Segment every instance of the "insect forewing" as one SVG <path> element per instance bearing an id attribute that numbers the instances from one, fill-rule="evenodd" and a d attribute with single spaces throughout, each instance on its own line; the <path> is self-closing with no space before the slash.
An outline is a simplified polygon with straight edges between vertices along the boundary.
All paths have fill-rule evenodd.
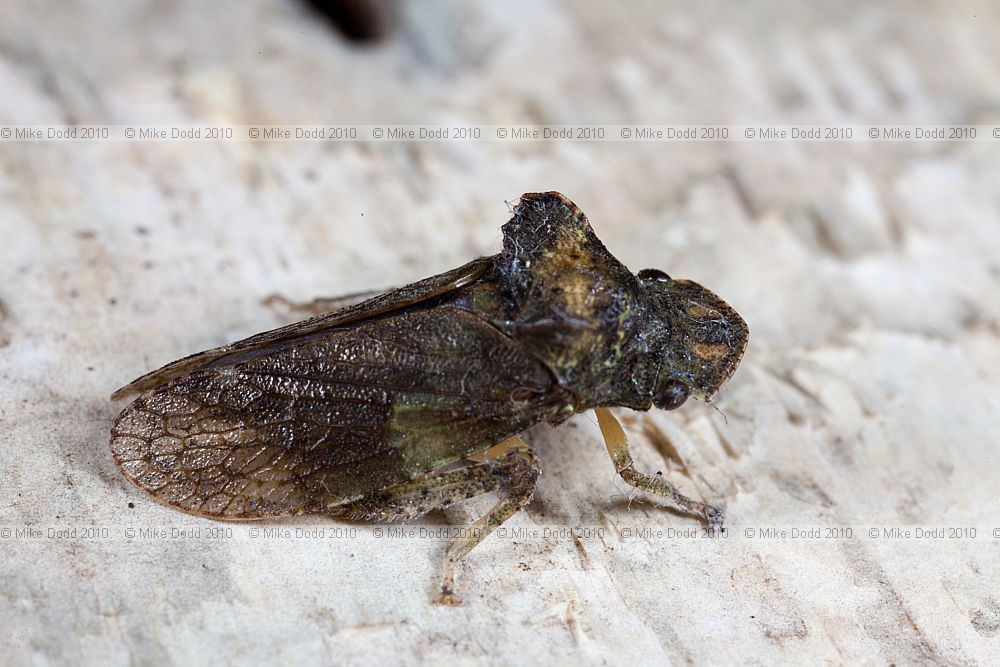
<path id="1" fill-rule="evenodd" d="M 203 369 L 174 380 L 137 399 L 118 417 L 112 432 L 112 454 L 125 475 L 157 499 L 190 512 L 221 518 L 240 519 L 324 511 L 418 476 L 438 466 L 482 450 L 554 414 L 566 401 L 548 369 L 479 316 L 454 307 L 417 309 L 337 328 L 269 354 L 257 355 L 224 367 Z"/>

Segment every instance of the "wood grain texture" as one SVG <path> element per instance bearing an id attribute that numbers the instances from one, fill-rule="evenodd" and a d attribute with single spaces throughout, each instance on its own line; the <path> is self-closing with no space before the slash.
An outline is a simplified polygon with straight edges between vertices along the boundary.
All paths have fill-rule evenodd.
<path id="1" fill-rule="evenodd" d="M 997 662 L 1000 624 L 997 416 L 1000 411 L 1000 147 L 979 142 L 425 143 L 9 142 L 0 151 L 0 527 L 43 532 L 0 533 L 0 651 L 11 664 L 350 662 L 403 662 L 711 664 L 988 664 Z M 728 540 L 681 537 L 696 524 L 628 494 L 607 459 L 596 422 L 588 416 L 528 432 L 543 470 L 533 502 L 509 523 L 521 532 L 493 536 L 474 550 L 459 578 L 465 604 L 456 610 L 430 606 L 446 542 L 432 537 L 400 538 L 323 518 L 270 525 L 294 532 L 290 538 L 207 537 L 214 525 L 152 502 L 118 472 L 106 441 L 119 405 L 108 394 L 145 369 L 291 321 L 261 301 L 275 292 L 296 300 L 403 284 L 500 250 L 499 228 L 522 191 L 562 191 L 584 209 L 600 239 L 630 268 L 656 267 L 709 286 L 748 320 L 752 336 L 743 363 L 714 405 L 691 404 L 674 413 L 622 414 L 639 470 L 669 474 L 687 495 L 727 506 Z M 1000 121 L 1000 15 L 988 3 L 698 5 L 687 3 L 433 2 L 403 13 L 393 36 L 374 48 L 357 48 L 291 2 L 235 3 L 216 13 L 189 2 L 4 3 L 0 40 L 0 123 L 656 123 L 987 123 Z M 853 527 L 851 539 L 764 539 L 761 530 Z M 976 539 L 914 538 L 915 529 L 978 528 Z M 447 513 L 451 522 L 466 523 L 494 501 L 485 497 Z M 47 531 L 107 527 L 107 538 L 49 537 Z M 911 530 L 910 538 L 868 537 L 872 528 Z M 326 529 L 327 540 L 294 535 L 295 528 Z M 334 528 L 357 529 L 353 538 L 328 539 Z"/>

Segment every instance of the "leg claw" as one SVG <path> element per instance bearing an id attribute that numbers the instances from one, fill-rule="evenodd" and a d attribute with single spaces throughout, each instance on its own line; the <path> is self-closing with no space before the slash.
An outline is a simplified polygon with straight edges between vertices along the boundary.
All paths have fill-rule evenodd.
<path id="1" fill-rule="evenodd" d="M 445 606 L 457 606 L 461 604 L 461 600 L 451 591 L 446 589 L 442 589 L 441 593 L 433 600 L 434 604 Z"/>

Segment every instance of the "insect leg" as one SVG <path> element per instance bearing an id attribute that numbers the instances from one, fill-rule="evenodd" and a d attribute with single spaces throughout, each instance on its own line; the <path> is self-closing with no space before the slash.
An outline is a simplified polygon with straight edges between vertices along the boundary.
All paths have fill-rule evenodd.
<path id="1" fill-rule="evenodd" d="M 618 421 L 607 408 L 596 408 L 595 410 L 608 452 L 617 472 L 626 483 L 635 488 L 665 499 L 668 505 L 676 509 L 703 518 L 712 528 L 721 528 L 724 516 L 722 510 L 689 498 L 681 494 L 673 484 L 662 477 L 642 473 L 635 470 L 624 431 Z"/>
<path id="2" fill-rule="evenodd" d="M 335 297 L 322 297 L 304 302 L 295 302 L 277 293 L 270 294 L 262 300 L 264 306 L 279 306 L 290 311 L 315 315 L 330 313 L 359 303 L 390 290 L 375 290 L 359 292 Z"/>
<path id="3" fill-rule="evenodd" d="M 345 506 L 333 509 L 335 513 L 357 520 L 386 521 L 415 518 L 435 509 L 445 508 L 456 502 L 502 488 L 508 492 L 489 512 L 475 521 L 467 530 L 465 536 L 455 539 L 449 546 L 446 556 L 440 594 L 434 601 L 439 604 L 454 605 L 461 603 L 454 591 L 454 567 L 483 539 L 530 501 L 539 472 L 534 451 L 518 437 L 500 443 L 506 446 L 520 445 L 505 452 L 502 456 L 452 471 L 436 474 L 392 487 Z"/>
<path id="4" fill-rule="evenodd" d="M 522 446 L 509 452 L 495 462 L 503 464 L 503 468 L 497 471 L 497 477 L 508 492 L 488 513 L 482 516 L 473 523 L 466 536 L 457 538 L 450 545 L 446 555 L 440 594 L 435 598 L 434 603 L 452 606 L 460 603 L 460 599 L 454 594 L 454 565 L 460 561 L 480 542 L 519 510 L 530 502 L 540 472 L 536 455 L 531 447 L 515 436 Z"/>

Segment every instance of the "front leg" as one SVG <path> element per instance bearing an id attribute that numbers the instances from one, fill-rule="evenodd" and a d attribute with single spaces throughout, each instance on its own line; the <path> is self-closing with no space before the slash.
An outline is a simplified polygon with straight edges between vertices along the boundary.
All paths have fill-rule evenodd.
<path id="1" fill-rule="evenodd" d="M 672 483 L 662 477 L 639 472 L 635 470 L 624 431 L 618 421 L 607 408 L 596 408 L 595 410 L 608 452 L 617 472 L 626 483 L 635 488 L 664 499 L 669 506 L 680 511 L 700 517 L 714 530 L 720 529 L 725 515 L 722 510 L 682 495 Z"/>

